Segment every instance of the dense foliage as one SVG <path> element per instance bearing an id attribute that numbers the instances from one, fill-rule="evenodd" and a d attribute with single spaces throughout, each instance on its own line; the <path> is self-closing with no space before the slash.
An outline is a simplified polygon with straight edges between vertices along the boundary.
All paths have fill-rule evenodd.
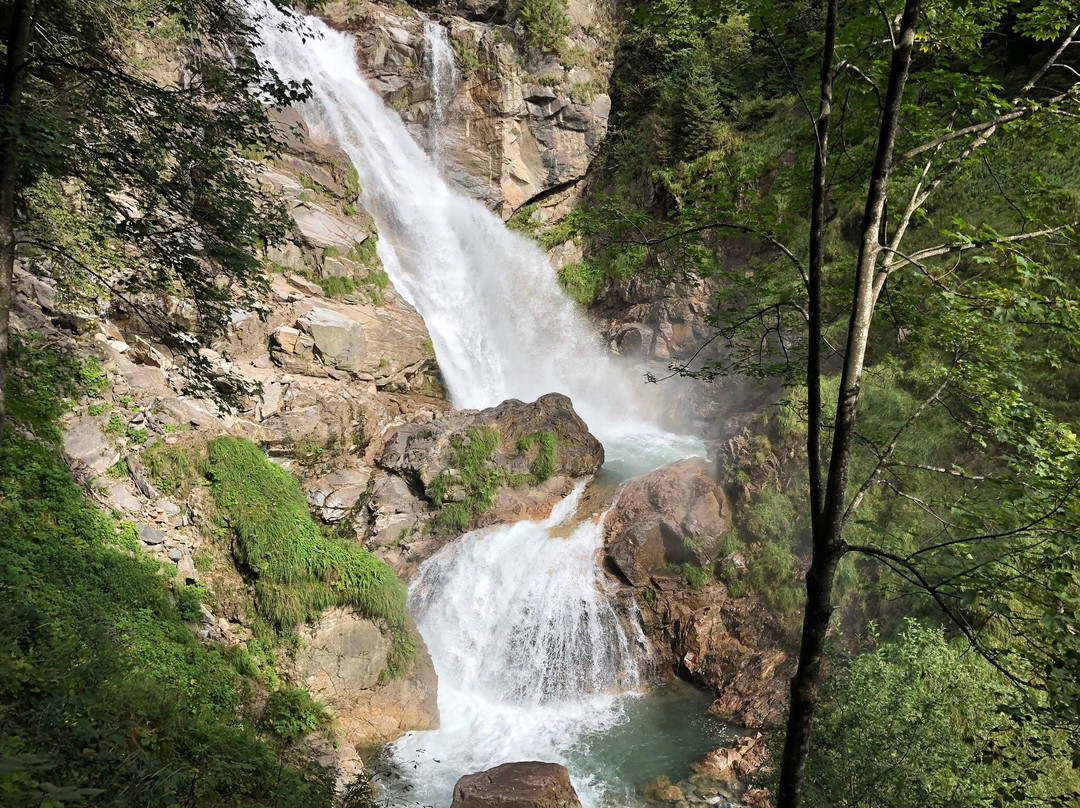
<path id="1" fill-rule="evenodd" d="M 20 366 L 33 374 L 16 379 L 11 388 L 12 415 L 22 422 L 9 427 L 0 456 L 0 801 L 6 806 L 50 806 L 100 803 L 104 795 L 112 805 L 329 806 L 333 784 L 321 769 L 299 771 L 259 737 L 246 697 L 264 683 L 238 672 L 245 669 L 243 651 L 200 643 L 184 620 L 196 619 L 200 592 L 169 577 L 158 563 L 142 557 L 133 527 L 105 513 L 86 499 L 53 447 L 20 433 L 29 424 L 41 435 L 58 437 L 51 419 L 64 407 L 64 398 L 102 383 L 100 372 L 53 351 L 19 346 Z M 280 707 L 269 716 L 274 731 L 295 735 L 297 725 L 286 720 L 293 712 Z M 304 729 L 313 723 L 311 707 L 299 712 Z"/>
<path id="2" fill-rule="evenodd" d="M 758 436 L 728 481 L 748 495 L 738 502 L 736 548 L 750 555 L 748 570 L 719 569 L 736 591 L 751 589 L 803 623 L 799 673 L 793 692 L 799 736 L 786 750 L 784 769 L 794 772 L 805 759 L 825 636 L 837 604 L 849 643 L 860 640 L 874 617 L 891 633 L 905 613 L 933 616 L 978 653 L 1049 732 L 1075 733 L 1080 721 L 1080 587 L 1077 408 L 1080 291 L 1075 233 L 1080 214 L 1076 9 L 1054 2 L 686 3 L 661 1 L 636 4 L 614 79 L 615 112 L 600 185 L 569 225 L 586 247 L 586 261 L 563 278 L 583 300 L 601 292 L 611 280 L 642 271 L 662 281 L 705 281 L 713 291 L 715 337 L 691 358 L 674 361 L 674 370 L 703 379 L 738 376 L 785 383 L 785 398 L 757 421 Z M 1024 787 L 989 797 L 967 795 L 961 805 L 1014 801 Z M 800 785 L 793 775 L 781 789 L 781 804 L 797 805 Z M 1006 721 L 995 729 L 1007 745 L 1028 731 Z M 894 750 L 865 748 L 868 767 Z M 755 471 L 752 455 L 772 466 L 772 480 Z M 919 803 L 910 788 L 895 804 Z M 885 680 L 901 699 L 902 680 Z"/>
<path id="3" fill-rule="evenodd" d="M 4 85 L 0 113 L 0 224 L 0 231 L 18 230 L 18 239 L 0 249 L 3 274 L 9 280 L 14 256 L 32 261 L 36 272 L 53 276 L 66 296 L 95 310 L 103 302 L 185 358 L 195 387 L 212 391 L 205 377 L 205 363 L 195 350 L 201 340 L 219 331 L 237 301 L 251 301 L 263 286 L 259 249 L 283 235 L 288 219 L 282 207 L 251 183 L 241 154 L 277 152 L 281 134 L 270 121 L 265 103 L 283 104 L 302 96 L 302 88 L 281 83 L 252 57 L 248 44 L 255 28 L 235 4 L 198 0 L 170 4 L 137 0 L 6 0 L 0 4 Z M 0 332 L 7 334 L 7 299 L 0 299 Z M 244 389 L 235 379 L 227 390 Z"/>

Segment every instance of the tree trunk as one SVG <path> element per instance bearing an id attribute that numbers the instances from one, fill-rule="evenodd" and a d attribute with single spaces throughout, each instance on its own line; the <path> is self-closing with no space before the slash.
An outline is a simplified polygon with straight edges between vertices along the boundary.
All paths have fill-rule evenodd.
<path id="1" fill-rule="evenodd" d="M 833 67 L 837 21 L 838 0 L 828 0 L 825 35 L 820 78 L 819 112 L 815 124 L 815 159 L 813 180 L 807 285 L 808 301 L 808 346 L 807 369 L 808 411 L 807 448 L 811 519 L 816 524 L 820 519 L 824 506 L 823 478 L 821 466 L 821 350 L 822 328 L 821 291 L 824 262 L 824 232 L 826 216 L 828 152 L 835 73 Z"/>
<path id="2" fill-rule="evenodd" d="M 833 609 L 831 601 L 836 567 L 846 551 L 842 537 L 857 408 L 874 305 L 873 282 L 880 249 L 880 237 L 905 86 L 910 70 L 916 26 L 922 0 L 907 0 L 894 39 L 889 81 L 880 123 L 877 148 L 866 199 L 842 376 L 835 417 L 828 478 L 823 491 L 823 506 L 819 517 L 812 520 L 813 556 L 807 575 L 807 598 L 797 671 L 791 682 L 791 698 L 777 799 L 778 808 L 800 808 L 825 644 Z M 808 362 L 808 388 L 820 390 L 820 368 Z M 808 436 L 808 451 L 818 445 L 821 436 Z M 823 102 L 828 76 L 823 68 L 822 77 Z M 816 161 L 823 166 L 827 155 Z M 820 318 L 820 310 L 810 316 Z"/>
<path id="3" fill-rule="evenodd" d="M 6 44 L 6 55 L 0 93 L 0 121 L 3 127 L 0 137 L 0 442 L 2 440 L 6 410 L 6 395 L 9 376 L 8 356 L 13 275 L 16 252 L 15 219 L 15 205 L 18 165 L 18 144 L 20 124 L 21 99 L 26 75 L 26 64 L 33 23 L 33 0 L 14 0 Z"/>

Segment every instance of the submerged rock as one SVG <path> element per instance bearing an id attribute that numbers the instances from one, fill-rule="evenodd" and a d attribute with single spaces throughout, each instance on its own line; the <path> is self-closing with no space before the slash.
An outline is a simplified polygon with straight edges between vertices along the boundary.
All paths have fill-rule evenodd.
<path id="1" fill-rule="evenodd" d="M 509 763 L 478 773 L 462 776 L 456 784 L 451 808 L 580 808 L 581 804 L 565 767 L 554 763 L 531 761 Z"/>

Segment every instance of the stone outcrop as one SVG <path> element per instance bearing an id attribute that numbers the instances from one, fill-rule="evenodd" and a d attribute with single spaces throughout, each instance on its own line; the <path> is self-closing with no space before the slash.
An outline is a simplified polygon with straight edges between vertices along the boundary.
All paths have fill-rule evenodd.
<path id="1" fill-rule="evenodd" d="M 461 777 L 455 786 L 451 808 L 580 808 L 581 804 L 564 766 L 553 763 L 531 761 L 504 764 L 485 771 Z"/>
<path id="2" fill-rule="evenodd" d="M 664 467 L 646 476 L 633 481 L 621 492 L 616 504 L 605 520 L 605 551 L 611 566 L 629 583 L 637 587 L 648 586 L 654 573 L 667 576 L 667 565 L 691 563 L 707 567 L 715 560 L 731 523 L 730 510 L 722 488 L 713 481 L 711 467 L 703 458 L 691 458 Z"/>
<path id="3" fill-rule="evenodd" d="M 435 5 L 434 14 L 447 27 L 462 79 L 452 100 L 440 99 L 445 120 L 432 122 L 436 102 L 423 30 L 424 18 L 407 6 L 336 0 L 319 11 L 331 26 L 356 35 L 358 62 L 385 101 L 399 111 L 421 142 L 431 142 L 431 124 L 440 124 L 440 157 L 456 184 L 506 218 L 532 200 L 538 203 L 545 221 L 564 216 L 581 193 L 579 187 L 605 135 L 611 104 L 606 88 L 613 64 L 616 24 L 614 5 L 574 0 L 568 6 L 569 33 L 557 48 L 546 50 L 528 46 L 523 25 L 501 5 L 479 0 L 451 0 Z"/>
<path id="4" fill-rule="evenodd" d="M 570 399 L 560 394 L 548 394 L 529 404 L 512 399 L 482 411 L 462 411 L 429 420 L 406 423 L 387 432 L 377 463 L 388 475 L 376 475 L 368 503 L 372 519 L 371 545 L 402 575 L 408 576 L 416 565 L 453 536 L 434 525 L 438 506 L 433 493 L 437 480 L 443 485 L 443 503 L 469 502 L 471 482 L 458 466 L 461 450 L 488 430 L 495 440 L 479 472 L 497 488 L 491 506 L 471 516 L 470 527 L 520 520 L 545 518 L 556 503 L 569 493 L 577 479 L 593 474 L 604 461 L 604 449 L 573 409 Z M 543 450 L 540 434 L 553 441 L 549 467 L 539 470 L 536 465 Z"/>
<path id="5" fill-rule="evenodd" d="M 700 756 L 689 767 L 696 774 L 715 780 L 725 781 L 745 780 L 765 766 L 769 758 L 764 738 L 760 732 L 753 736 L 745 736 L 738 739 L 733 745 L 712 750 Z"/>
<path id="6" fill-rule="evenodd" d="M 376 623 L 351 611 L 339 608 L 328 611 L 313 624 L 302 627 L 298 634 L 304 642 L 291 663 L 294 679 L 323 702 L 334 715 L 336 723 L 350 744 L 368 748 L 390 741 L 407 731 L 432 729 L 438 727 L 437 677 L 429 655 L 419 635 L 414 638 L 421 648 L 416 661 L 409 673 L 388 680 L 384 677 L 392 642 Z"/>
<path id="7" fill-rule="evenodd" d="M 725 585 L 714 579 L 714 568 L 723 556 L 723 543 L 731 526 L 730 508 L 722 488 L 712 479 L 711 466 L 701 459 L 689 459 L 666 466 L 627 485 L 605 520 L 605 562 L 630 588 L 639 605 L 645 629 L 654 644 L 660 673 L 683 675 L 718 695 L 710 711 L 743 727 L 765 727 L 781 721 L 785 709 L 789 656 L 785 650 L 787 635 L 779 615 L 772 614 L 758 597 L 731 598 Z M 701 568 L 700 584 L 685 576 L 684 563 Z"/>

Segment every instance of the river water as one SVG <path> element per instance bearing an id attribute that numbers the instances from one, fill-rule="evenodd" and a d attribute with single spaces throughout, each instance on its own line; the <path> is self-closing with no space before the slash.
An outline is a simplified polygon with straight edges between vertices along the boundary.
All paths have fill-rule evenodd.
<path id="1" fill-rule="evenodd" d="M 585 805 L 625 804 L 644 771 L 674 774 L 689 758 L 716 744 L 726 729 L 701 717 L 708 699 L 684 688 L 644 696 L 641 669 L 648 647 L 633 615 L 620 620 L 609 600 L 609 585 L 599 566 L 603 514 L 577 513 L 582 484 L 542 522 L 520 522 L 464 535 L 424 562 L 410 588 L 410 607 L 433 658 L 439 678 L 440 730 L 409 734 L 390 748 L 396 799 L 424 805 L 448 806 L 454 782 L 462 775 L 513 760 L 548 760 L 566 764 Z M 356 63 L 354 39 L 307 17 L 305 37 L 275 11 L 265 10 L 259 55 L 284 78 L 311 81 L 312 97 L 300 111 L 313 132 L 342 146 L 359 174 L 362 204 L 373 215 L 379 232 L 378 253 L 395 287 L 425 319 L 452 402 L 459 408 L 483 408 L 513 397 L 527 402 L 553 390 L 566 394 L 606 449 L 605 477 L 626 480 L 680 458 L 704 453 L 700 440 L 661 429 L 652 419 L 664 402 L 618 359 L 606 353 L 586 320 L 562 291 L 547 257 L 533 240 L 513 232 L 482 205 L 451 188 L 440 172 L 444 125 L 458 79 L 444 28 L 430 21 L 425 27 L 425 59 L 436 92 L 424 150 L 364 79 Z"/>

